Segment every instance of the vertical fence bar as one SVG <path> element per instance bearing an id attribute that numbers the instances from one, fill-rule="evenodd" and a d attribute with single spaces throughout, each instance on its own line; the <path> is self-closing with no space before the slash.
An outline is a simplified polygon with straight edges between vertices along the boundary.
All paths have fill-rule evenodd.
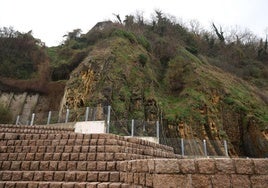
<path id="1" fill-rule="evenodd" d="M 159 129 L 159 121 L 156 121 L 156 136 L 158 140 L 159 143 L 160 136 L 159 132 L 160 134 Z"/>
<path id="2" fill-rule="evenodd" d="M 67 109 L 66 112 L 65 123 L 68 123 L 69 115 L 70 111 L 69 113 L 69 109 Z"/>
<path id="3" fill-rule="evenodd" d="M 145 125 L 146 127 L 146 122 L 144 120 L 143 122 L 143 132 L 147 131 L 146 130 Z"/>
<path id="4" fill-rule="evenodd" d="M 35 113 L 32 113 L 30 125 L 33 126 L 34 123 Z"/>
<path id="5" fill-rule="evenodd" d="M 224 140 L 224 144 L 225 154 L 228 158 L 229 155 L 228 154 L 228 147 L 227 142 L 228 141 Z"/>
<path id="6" fill-rule="evenodd" d="M 133 138 L 134 134 L 134 119 L 132 119 L 131 124 L 131 135 Z"/>
<path id="7" fill-rule="evenodd" d="M 85 121 L 88 121 L 89 113 L 89 107 L 86 107 L 85 117 Z"/>
<path id="8" fill-rule="evenodd" d="M 20 116 L 18 115 L 16 119 L 16 125 L 20 124 L 19 123 Z"/>
<path id="9" fill-rule="evenodd" d="M 53 112 L 49 111 L 47 121 L 47 125 L 51 124 L 50 123 L 51 117 L 51 113 Z"/>
<path id="10" fill-rule="evenodd" d="M 203 142 L 204 154 L 207 158 L 207 149 L 206 140 L 204 138 Z"/>
<path id="11" fill-rule="evenodd" d="M 109 104 L 108 108 L 107 117 L 107 128 L 106 132 L 109 133 L 110 133 L 110 115 L 111 107 Z"/>
<path id="12" fill-rule="evenodd" d="M 185 139 L 181 138 L 181 153 L 183 157 L 185 155 L 184 146 L 184 140 Z"/>
<path id="13" fill-rule="evenodd" d="M 95 106 L 93 109 L 93 121 L 95 121 L 97 108 Z"/>

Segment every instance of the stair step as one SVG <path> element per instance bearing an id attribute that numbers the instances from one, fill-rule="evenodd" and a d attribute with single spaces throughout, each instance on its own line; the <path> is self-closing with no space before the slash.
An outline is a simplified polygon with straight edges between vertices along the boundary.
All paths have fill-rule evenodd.
<path id="1" fill-rule="evenodd" d="M 10 181 L 14 182 L 19 181 L 45 181 L 56 182 L 60 181 L 67 182 L 119 182 L 120 178 L 120 173 L 117 171 L 79 171 L 75 170 L 63 171 L 37 171 L 33 170 L 35 171 L 1 171 L 0 174 L 0 181 Z"/>
<path id="2" fill-rule="evenodd" d="M 6 187 L 19 188 L 129 188 L 130 186 L 129 184 L 118 182 L 60 182 L 62 181 L 57 182 L 37 181 L 16 181 L 18 182 L 10 181 L 0 181 L 0 187 L 2 188 Z"/>
<path id="3" fill-rule="evenodd" d="M 9 133 L 0 133 L 0 139 L 3 143 L 15 144 L 19 145 L 28 144 L 38 145 L 38 143 L 43 144 L 42 142 L 49 144 L 49 143 L 60 144 L 65 144 L 72 145 L 85 143 L 83 144 L 102 145 L 112 145 L 131 146 L 131 147 L 135 146 L 138 148 L 150 147 L 155 149 L 159 149 L 167 151 L 173 152 L 173 148 L 166 146 L 143 140 L 134 137 L 126 138 L 111 134 L 80 134 L 76 133 L 54 134 L 29 134 Z"/>
<path id="4" fill-rule="evenodd" d="M 73 170 L 86 171 L 96 171 L 94 170 L 103 171 L 109 171 L 118 170 L 119 168 L 119 163 L 116 161 L 0 161 L 0 170 L 2 171 L 17 170 L 29 171 L 33 170 L 44 171 L 50 170 L 59 171 Z"/>
<path id="5" fill-rule="evenodd" d="M 4 187 L 31 188 L 92 188 L 126 188 L 132 187 L 138 188 L 143 186 L 135 185 L 129 185 L 125 183 L 126 174 L 122 172 L 122 168 L 133 168 L 130 166 L 124 167 L 122 161 L 127 161 L 137 159 L 173 158 L 178 156 L 173 153 L 173 148 L 132 137 L 126 137 L 110 134 L 86 134 L 74 133 L 72 128 L 49 127 L 43 126 L 22 126 L 0 125 L 0 188 Z"/>
<path id="6" fill-rule="evenodd" d="M 84 153 L 80 152 L 82 153 L 0 153 L 0 161 L 120 161 L 127 160 L 152 158 L 152 156 L 141 155 L 137 154 L 125 153 L 93 153 L 95 152 L 89 153 Z"/>

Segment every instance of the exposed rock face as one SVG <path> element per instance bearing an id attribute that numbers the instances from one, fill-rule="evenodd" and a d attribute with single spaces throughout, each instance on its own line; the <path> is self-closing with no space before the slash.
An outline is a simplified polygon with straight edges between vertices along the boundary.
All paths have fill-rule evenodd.
<path id="1" fill-rule="evenodd" d="M 31 112 L 47 112 L 51 110 L 59 110 L 63 112 L 68 108 L 77 111 L 77 119 L 79 115 L 79 108 L 111 105 L 113 110 L 112 119 L 117 120 L 128 119 L 161 120 L 166 129 L 166 137 L 179 137 L 187 139 L 227 140 L 229 144 L 229 155 L 234 156 L 267 157 L 268 153 L 268 127 L 265 115 L 267 108 L 266 97 L 259 94 L 261 92 L 239 79 L 207 63 L 200 57 L 191 54 L 183 48 L 178 49 L 178 54 L 165 65 L 161 64 L 153 55 L 129 35 L 122 37 L 122 31 L 118 30 L 120 37 L 113 35 L 109 38 L 98 40 L 93 37 L 94 44 L 91 48 L 86 58 L 71 72 L 69 80 L 65 83 L 56 83 L 45 85 L 46 93 L 29 93 L 25 92 L 17 93 L 2 93 L 0 101 L 11 109 L 15 115 L 25 112 L 28 119 Z M 92 30 L 99 32 L 112 25 L 108 22 L 99 24 Z M 218 145 L 211 142 L 210 146 L 215 154 L 222 152 Z M 96 116 L 100 117 L 104 114 L 103 110 L 98 110 Z M 27 111 L 24 109 L 32 109 Z"/>
<path id="2" fill-rule="evenodd" d="M 102 67 L 98 66 L 98 62 L 91 59 L 91 56 L 88 56 L 73 72 L 70 77 L 70 78 L 66 84 L 64 95 L 61 104 L 60 109 L 61 111 L 67 108 L 74 109 L 75 109 L 89 105 L 89 102 L 93 100 L 93 96 L 94 92 L 96 92 L 98 82 L 100 81 L 100 74 L 102 70 Z M 99 101 L 102 103 L 105 101 Z"/>
<path id="3" fill-rule="evenodd" d="M 171 90 L 175 100 L 178 105 L 178 110 L 180 113 L 173 115 L 173 119 L 177 117 L 177 121 L 169 122 L 178 129 L 171 128 L 168 136 L 173 135 L 172 132 L 178 130 L 180 137 L 188 139 L 227 140 L 229 144 L 229 154 L 232 156 L 241 156 L 262 157 L 267 156 L 267 139 L 265 135 L 265 120 L 259 119 L 252 114 L 264 113 L 267 110 L 265 101 L 254 93 L 258 93 L 258 89 L 248 85 L 244 82 L 236 77 L 227 74 L 220 70 L 205 64 L 198 64 L 198 60 L 195 64 L 189 62 L 186 64 L 181 60 L 172 62 L 167 72 L 171 72 L 173 76 L 172 70 L 183 76 L 180 80 L 183 84 L 183 89 L 176 91 Z M 257 112 L 255 106 L 263 107 L 264 112 Z M 169 108 L 176 108 L 175 103 L 169 103 Z M 219 146 L 214 145 L 214 152 L 218 153 L 223 151 L 216 151 Z M 190 117 L 187 121 L 181 121 L 185 116 Z M 183 74 L 186 70 L 189 72 Z M 188 69 L 184 68 L 188 65 Z"/>
<path id="4" fill-rule="evenodd" d="M 106 21 L 102 22 L 98 22 L 91 30 L 91 32 L 100 31 L 104 30 L 112 26 L 113 24 L 113 22 L 111 21 Z"/>
<path id="5" fill-rule="evenodd" d="M 146 96 L 145 90 L 147 86 L 150 92 L 150 85 L 153 78 L 150 77 L 138 62 L 136 52 L 141 50 L 137 46 L 135 50 L 128 52 L 128 60 L 122 59 L 121 54 L 118 54 L 118 48 L 121 48 L 122 53 L 127 53 L 122 45 L 129 45 L 129 41 L 114 39 L 114 45 L 110 46 L 111 41 L 105 41 L 98 44 L 72 73 L 66 85 L 63 99 L 61 105 L 61 111 L 67 108 L 74 109 L 85 106 L 95 106 L 100 105 L 105 106 L 110 105 L 114 105 L 121 118 L 131 119 L 130 114 L 135 113 L 142 119 L 149 119 L 154 120 L 158 118 L 158 108 L 156 100 L 153 96 L 150 95 Z M 134 64 L 135 68 L 130 64 Z M 140 53 L 144 53 L 142 50 Z"/>
<path id="6" fill-rule="evenodd" d="M 166 86 L 167 90 L 163 92 L 159 90 L 159 77 L 155 76 L 156 72 L 148 72 L 147 68 L 140 65 L 137 54 L 147 53 L 136 46 L 125 40 L 116 38 L 106 41 L 102 41 L 96 45 L 90 53 L 72 73 L 66 85 L 64 94 L 61 105 L 61 111 L 67 108 L 74 109 L 86 106 L 100 106 L 112 105 L 116 115 L 112 118 L 126 119 L 137 118 L 148 120 L 162 119 L 161 110 L 164 112 L 163 116 L 176 105 L 180 105 L 184 111 L 176 112 L 178 116 L 186 112 L 190 117 L 188 122 L 178 120 L 169 122 L 165 125 L 169 130 L 166 136 L 172 137 L 177 136 L 188 139 L 227 140 L 229 144 L 229 154 L 232 156 L 255 156 L 253 157 L 267 156 L 267 140 L 265 136 L 265 131 L 261 131 L 258 127 L 258 121 L 255 122 L 248 118 L 248 113 L 242 110 L 237 110 L 232 105 L 234 101 L 228 102 L 230 96 L 235 98 L 232 93 L 233 87 L 232 81 L 238 85 L 240 81 L 232 77 L 226 79 L 223 72 L 207 65 L 202 65 L 196 60 L 191 59 L 187 54 L 183 54 L 185 59 L 174 60 L 175 64 L 169 66 L 164 81 L 172 84 Z M 179 102 L 165 104 L 163 109 L 160 108 L 160 103 L 166 102 L 165 99 L 171 96 Z M 213 149 L 215 154 L 225 152 L 216 144 L 211 141 L 210 145 Z M 152 64 L 149 60 L 150 66 L 158 66 Z M 210 85 L 211 81 L 216 86 Z M 240 93 L 244 91 L 242 87 Z M 186 103 L 189 107 L 184 107 Z M 181 102 L 180 99 L 186 100 Z M 104 112 L 97 112 L 100 114 Z"/>

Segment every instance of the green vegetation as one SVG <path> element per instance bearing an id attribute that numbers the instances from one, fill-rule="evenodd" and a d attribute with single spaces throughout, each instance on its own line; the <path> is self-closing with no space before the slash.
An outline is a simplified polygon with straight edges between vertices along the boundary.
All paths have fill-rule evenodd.
<path id="1" fill-rule="evenodd" d="M 37 40 L 32 37 L 30 33 L 23 34 L 10 31 L 12 37 L 2 33 L 0 40 L 0 66 L 1 76 L 9 75 L 15 78 L 26 79 L 33 78 L 36 74 L 38 66 L 45 54 L 50 57 L 50 71 L 49 79 L 53 81 L 64 80 L 69 80 L 70 74 L 86 59 L 96 76 L 94 82 L 94 89 L 86 98 L 85 104 L 112 104 L 116 119 L 127 119 L 136 118 L 150 120 L 159 118 L 160 110 L 165 114 L 163 118 L 175 125 L 182 122 L 188 125 L 207 126 L 214 123 L 221 128 L 224 120 L 221 114 L 229 110 L 244 121 L 251 117 L 258 122 L 258 126 L 264 129 L 268 122 L 267 95 L 268 81 L 268 60 L 267 39 L 260 39 L 249 32 L 242 33 L 238 31 L 228 34 L 219 26 L 213 23 L 211 31 L 206 31 L 192 23 L 190 28 L 177 22 L 160 11 L 156 11 L 151 21 L 145 21 L 141 15 L 127 15 L 125 20 L 117 23 L 107 22 L 100 22 L 86 34 L 82 34 L 80 29 L 76 29 L 66 34 L 63 43 L 57 47 L 46 48 Z M 69 87 L 84 87 L 80 78 L 74 79 Z M 226 132 L 220 129 L 219 136 L 226 137 Z M 9 45 L 3 45 L 10 41 Z M 105 93 L 105 89 L 110 92 Z M 218 134 L 215 130 L 213 134 Z"/>
<path id="2" fill-rule="evenodd" d="M 0 106 L 0 123 L 4 124 L 8 124 L 12 123 L 12 114 L 10 110 L 2 105 L 1 103 Z"/>
<path id="3" fill-rule="evenodd" d="M 144 67 L 147 61 L 147 56 L 143 54 L 140 54 L 139 56 L 139 60 L 140 64 Z"/>
<path id="4" fill-rule="evenodd" d="M 51 63 L 50 62 L 51 70 L 51 78 L 53 81 L 62 80 L 68 80 L 70 75 L 71 71 L 75 69 L 87 55 L 89 50 L 88 49 L 86 40 L 84 36 L 82 38 L 81 34 L 81 30 L 77 29 L 76 29 L 71 32 L 69 32 L 66 36 L 65 34 L 66 40 L 65 39 L 64 44 L 57 47 L 52 47 L 47 49 L 47 54 L 49 55 Z"/>
<path id="5" fill-rule="evenodd" d="M 33 37 L 31 31 L 27 33 L 21 33 L 18 31 L 16 31 L 12 28 L 2 27 L 4 28 L 0 28 L 0 72 L 1 76 L 6 77 L 18 79 L 28 79 L 35 78 L 37 74 L 38 70 L 38 66 L 44 62 L 46 58 L 44 51 L 44 47 L 41 41 Z"/>
<path id="6" fill-rule="evenodd" d="M 117 36 L 122 38 L 126 38 L 132 43 L 137 43 L 137 40 L 135 36 L 132 32 L 129 32 L 125 30 L 120 29 L 116 29 L 112 34 L 112 36 Z"/>

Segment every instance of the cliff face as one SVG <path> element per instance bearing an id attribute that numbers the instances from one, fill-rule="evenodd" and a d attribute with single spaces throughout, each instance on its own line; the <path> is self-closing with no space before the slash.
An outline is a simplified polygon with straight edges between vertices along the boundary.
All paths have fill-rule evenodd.
<path id="1" fill-rule="evenodd" d="M 226 139 L 231 144 L 229 149 L 230 155 L 247 156 L 267 156 L 268 152 L 267 147 L 268 146 L 267 135 L 267 103 L 259 94 L 260 90 L 237 77 L 227 73 L 211 65 L 202 57 L 195 57 L 183 50 L 178 52 L 179 56 L 170 61 L 166 76 L 166 84 L 170 83 L 179 82 L 181 86 L 179 90 L 174 90 L 171 83 L 169 93 L 165 96 L 167 100 L 161 100 L 166 113 L 166 117 L 172 120 L 176 119 L 175 123 L 181 136 L 185 138 L 195 138 L 213 140 Z"/>
<path id="2" fill-rule="evenodd" d="M 190 139 L 195 138 L 199 139 L 220 140 L 226 139 L 230 144 L 229 153 L 234 156 L 247 156 L 262 157 L 268 155 L 267 129 L 267 123 L 262 115 L 267 113 L 267 107 L 265 103 L 258 94 L 258 89 L 250 85 L 238 78 L 210 65 L 207 60 L 200 57 L 194 56 L 182 48 L 178 50 L 178 55 L 171 60 L 164 73 L 159 71 L 161 66 L 158 62 L 154 62 L 148 53 L 140 46 L 125 39 L 115 37 L 111 39 L 102 41 L 95 45 L 88 55 L 72 73 L 66 85 L 64 94 L 61 105 L 61 111 L 68 107 L 73 109 L 85 106 L 111 105 L 114 111 L 113 119 L 130 119 L 134 118 L 139 119 L 154 120 L 162 118 L 168 120 L 167 126 L 175 126 L 175 129 L 170 129 L 167 136 L 176 135 Z M 140 53 L 146 55 L 147 61 L 145 65 L 140 63 L 139 57 Z M 174 131 L 178 133 L 174 135 Z"/>
<path id="3" fill-rule="evenodd" d="M 229 144 L 229 154 L 235 156 L 268 157 L 268 119 L 267 90 L 262 90 L 225 71 L 212 65 L 206 56 L 191 53 L 179 44 L 173 54 L 167 61 L 163 62 L 152 53 L 133 36 L 128 33 L 123 35 L 117 30 L 117 34 L 113 34 L 95 41 L 88 51 L 88 55 L 72 70 L 69 79 L 65 82 L 46 82 L 41 86 L 46 92 L 31 91 L 1 92 L 0 101 L 13 111 L 14 117 L 18 114 L 29 113 L 47 112 L 51 110 L 58 110 L 62 112 L 67 108 L 76 110 L 88 106 L 112 106 L 112 120 L 131 119 L 160 120 L 166 130 L 164 137 L 179 137 L 190 139 L 227 140 Z M 217 146 L 211 143 L 215 153 L 222 152 L 216 150 Z"/>
<path id="4" fill-rule="evenodd" d="M 65 92 L 62 102 L 61 107 L 62 110 L 67 107 L 72 108 L 78 108 L 87 105 L 92 106 L 101 105 L 105 106 L 112 105 L 118 117 L 116 118 L 142 118 L 154 120 L 158 117 L 158 110 L 153 91 L 155 88 L 155 83 L 156 77 L 149 67 L 152 62 L 148 60 L 148 66 L 143 66 L 139 61 L 139 55 L 144 54 L 149 59 L 147 52 L 138 45 L 133 45 L 127 40 L 118 37 L 110 40 L 99 42 L 78 67 L 73 71 L 66 85 Z"/>

